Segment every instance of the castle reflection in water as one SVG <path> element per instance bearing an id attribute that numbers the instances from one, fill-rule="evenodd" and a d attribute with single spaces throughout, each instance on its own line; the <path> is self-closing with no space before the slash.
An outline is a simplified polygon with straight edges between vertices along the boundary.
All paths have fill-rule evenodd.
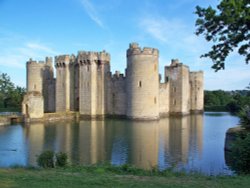
<path id="1" fill-rule="evenodd" d="M 144 169 L 148 169 L 157 166 L 164 168 L 175 166 L 184 166 L 191 160 L 199 158 L 201 155 L 203 143 L 203 115 L 189 115 L 182 117 L 171 117 L 155 121 L 136 121 L 109 119 L 102 121 L 91 121 L 48 123 L 33 123 L 27 126 L 23 129 L 26 142 L 27 160 L 27 165 L 36 165 L 37 156 L 44 150 L 52 150 L 58 152 L 63 152 L 67 153 L 71 163 L 78 164 L 92 164 L 109 161 L 113 164 L 121 164 L 128 163 Z"/>

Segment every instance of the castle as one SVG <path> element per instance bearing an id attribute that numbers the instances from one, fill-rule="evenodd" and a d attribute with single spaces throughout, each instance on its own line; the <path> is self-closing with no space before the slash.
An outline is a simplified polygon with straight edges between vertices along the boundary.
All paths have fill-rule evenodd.
<path id="1" fill-rule="evenodd" d="M 93 52 L 79 51 L 77 55 L 61 55 L 55 57 L 56 79 L 54 78 L 54 74 L 52 58 L 46 58 L 45 62 L 37 62 L 30 59 L 27 63 L 27 93 L 24 97 L 22 107 L 22 111 L 26 118 L 35 119 L 42 119 L 46 113 L 57 112 L 78 112 L 80 117 L 91 117 L 122 116 L 131 119 L 139 119 L 143 120 L 154 119 L 158 119 L 163 116 L 174 114 L 186 114 L 203 111 L 203 71 L 190 72 L 189 67 L 181 63 L 177 60 L 172 60 L 170 66 L 165 66 L 165 72 L 163 84 L 158 71 L 159 63 L 159 53 L 158 49 L 145 47 L 142 50 L 137 43 L 131 43 L 127 52 L 127 67 L 124 75 L 117 71 L 112 75 L 110 68 L 110 54 L 104 51 L 100 52 Z"/>

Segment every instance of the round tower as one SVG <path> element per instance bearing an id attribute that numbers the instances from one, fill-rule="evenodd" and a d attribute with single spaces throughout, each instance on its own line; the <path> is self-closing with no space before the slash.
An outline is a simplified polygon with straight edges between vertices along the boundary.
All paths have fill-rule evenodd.
<path id="1" fill-rule="evenodd" d="M 131 43 L 127 52 L 127 68 L 126 73 L 127 81 L 126 85 L 127 97 L 127 110 L 126 114 L 128 118 L 135 119 L 159 119 L 159 81 L 158 66 L 159 50 L 152 48 L 143 48 L 143 50 L 139 47 L 137 43 Z"/>
<path id="2" fill-rule="evenodd" d="M 27 78 L 26 82 L 27 86 L 27 92 L 36 91 L 42 93 L 43 83 L 43 71 L 44 63 L 42 62 L 37 62 L 30 59 L 26 64 L 27 74 Z"/>

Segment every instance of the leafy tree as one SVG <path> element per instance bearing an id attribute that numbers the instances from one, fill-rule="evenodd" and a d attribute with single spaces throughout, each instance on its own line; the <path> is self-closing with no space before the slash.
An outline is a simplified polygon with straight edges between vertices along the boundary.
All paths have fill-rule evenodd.
<path id="1" fill-rule="evenodd" d="M 12 83 L 9 76 L 5 73 L 1 73 L 0 76 L 0 108 L 19 108 L 21 105 L 22 100 L 25 93 L 25 88 L 19 87 L 20 86 L 15 86 L 14 83 Z"/>
<path id="2" fill-rule="evenodd" d="M 199 6 L 196 6 L 196 12 L 195 12 L 198 16 L 196 23 L 197 28 L 196 33 L 198 35 L 204 34 L 206 40 L 214 42 L 210 51 L 202 55 L 201 57 L 208 57 L 212 59 L 213 63 L 212 68 L 216 70 L 224 69 L 224 65 L 226 58 L 234 49 L 238 49 L 239 54 L 245 57 L 245 62 L 248 64 L 250 60 L 250 0 L 222 0 L 217 7 L 217 9 L 215 9 L 210 6 L 207 8 L 203 8 Z"/>
<path id="3" fill-rule="evenodd" d="M 239 135 L 236 141 L 232 144 L 232 148 L 230 153 L 227 153 L 228 161 L 230 167 L 236 172 L 240 174 L 250 174 L 250 133 L 248 133 L 244 135 Z"/>

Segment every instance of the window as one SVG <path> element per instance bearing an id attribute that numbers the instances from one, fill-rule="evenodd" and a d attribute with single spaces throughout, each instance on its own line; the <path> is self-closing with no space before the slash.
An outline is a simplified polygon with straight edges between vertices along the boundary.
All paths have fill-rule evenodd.
<path id="1" fill-rule="evenodd" d="M 87 70 L 89 73 L 89 65 L 87 65 Z"/>
<path id="2" fill-rule="evenodd" d="M 157 100 L 155 96 L 154 99 L 154 104 L 157 104 Z"/>
<path id="3" fill-rule="evenodd" d="M 176 92 L 176 87 L 173 87 L 173 92 Z"/>
<path id="4" fill-rule="evenodd" d="M 165 78 L 165 82 L 168 82 L 169 81 L 169 77 L 167 75 Z"/>
<path id="5" fill-rule="evenodd" d="M 173 103 L 173 105 L 176 105 L 176 100 L 174 98 Z"/>
<path id="6" fill-rule="evenodd" d="M 154 65 L 154 71 L 158 70 L 157 69 L 157 65 L 155 63 Z"/>
<path id="7" fill-rule="evenodd" d="M 140 81 L 139 80 L 138 87 L 142 87 L 142 82 Z"/>
<path id="8" fill-rule="evenodd" d="M 36 84 L 34 84 L 34 89 L 36 89 Z"/>

